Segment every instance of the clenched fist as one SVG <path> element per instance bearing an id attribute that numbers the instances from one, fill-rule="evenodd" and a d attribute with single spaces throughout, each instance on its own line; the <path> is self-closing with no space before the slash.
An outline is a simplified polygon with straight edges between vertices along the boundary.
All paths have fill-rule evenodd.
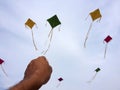
<path id="1" fill-rule="evenodd" d="M 28 65 L 25 71 L 23 80 L 21 82 L 14 86 L 9 89 L 11 90 L 38 90 L 42 85 L 47 83 L 49 81 L 52 71 L 52 69 L 47 60 L 44 56 L 40 56 L 42 57 L 39 57 L 31 61 Z"/>

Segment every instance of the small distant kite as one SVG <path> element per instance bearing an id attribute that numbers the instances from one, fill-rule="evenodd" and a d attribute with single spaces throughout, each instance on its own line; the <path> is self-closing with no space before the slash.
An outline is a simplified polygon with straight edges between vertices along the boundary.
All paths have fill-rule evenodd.
<path id="1" fill-rule="evenodd" d="M 8 76 L 4 69 L 2 65 L 4 62 L 5 61 L 0 58 L 0 65 L 2 70 L 6 76 Z"/>
<path id="2" fill-rule="evenodd" d="M 61 76 L 59 79 L 58 77 L 59 84 L 56 86 L 59 87 L 61 83 L 62 80 L 63 82 L 63 78 Z"/>
<path id="3" fill-rule="evenodd" d="M 108 44 L 112 39 L 112 38 L 109 34 L 104 40 L 104 42 L 106 42 L 105 50 L 104 55 L 104 59 L 106 57 L 106 53 Z"/>
<path id="4" fill-rule="evenodd" d="M 37 47 L 34 40 L 33 30 L 32 29 L 36 24 L 34 21 L 29 18 L 25 23 L 25 26 L 29 27 L 31 30 L 32 36 L 33 44 L 35 48 L 36 51 L 37 49 Z"/>
<path id="5" fill-rule="evenodd" d="M 47 19 L 47 22 L 50 24 L 51 28 L 51 29 L 48 35 L 49 41 L 50 41 L 48 46 L 47 50 L 42 52 L 42 53 L 47 54 L 45 53 L 49 50 L 51 41 L 52 39 L 53 33 L 53 29 L 59 25 L 61 26 L 61 23 L 57 16 L 58 15 L 55 15 L 51 17 L 52 18 Z M 59 26 L 59 30 L 60 32 L 60 28 Z"/>
<path id="6" fill-rule="evenodd" d="M 88 36 L 92 27 L 93 22 L 97 20 L 100 21 L 102 16 L 99 9 L 97 9 L 92 12 L 90 12 L 90 14 L 88 16 L 90 15 L 92 19 L 92 21 L 90 25 L 87 33 L 86 36 L 84 43 L 84 47 L 86 47 L 86 43 L 88 38 Z M 88 18 L 87 16 L 86 20 Z"/>
<path id="7" fill-rule="evenodd" d="M 91 80 L 87 82 L 90 83 L 91 83 L 95 78 L 97 74 L 97 73 L 102 69 L 99 68 L 95 69 L 95 74 Z"/>

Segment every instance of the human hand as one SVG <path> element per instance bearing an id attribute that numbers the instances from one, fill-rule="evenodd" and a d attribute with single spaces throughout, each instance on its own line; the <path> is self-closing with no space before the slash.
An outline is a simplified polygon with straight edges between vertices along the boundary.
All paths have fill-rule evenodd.
<path id="1" fill-rule="evenodd" d="M 52 69 L 47 60 L 44 56 L 40 56 L 42 57 L 38 57 L 38 58 L 31 61 L 28 65 L 24 74 L 24 79 L 31 79 L 32 82 L 27 82 L 29 83 L 33 83 L 36 87 L 40 87 L 41 85 L 45 84 L 49 81 L 52 71 Z"/>
<path id="2" fill-rule="evenodd" d="M 38 58 L 31 61 L 28 65 L 25 71 L 23 80 L 22 80 L 17 84 L 14 86 L 9 88 L 9 90 L 38 90 L 42 85 L 47 83 L 49 80 L 52 72 L 52 68 L 49 64 L 47 60 L 44 56 L 40 56 L 42 57 L 38 57 Z"/>

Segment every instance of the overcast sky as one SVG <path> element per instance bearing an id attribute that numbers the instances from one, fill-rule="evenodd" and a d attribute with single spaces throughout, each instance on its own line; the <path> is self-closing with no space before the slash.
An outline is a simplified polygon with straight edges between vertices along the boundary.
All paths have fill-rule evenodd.
<path id="1" fill-rule="evenodd" d="M 46 48 L 45 43 L 48 39 L 48 34 L 51 29 L 49 23 L 46 24 L 46 20 L 56 14 L 61 22 L 61 27 L 59 32 L 59 26 L 53 29 L 53 36 L 50 49 L 45 56 L 46 56 L 49 62 L 53 68 L 53 72 L 50 81 L 40 89 L 43 90 L 57 90 L 55 89 L 62 90 L 120 90 L 120 49 L 120 36 L 119 38 L 120 32 L 120 1 L 118 0 L 104 0 L 106 1 L 100 0 L 0 0 L 0 57 L 6 62 L 2 65 L 9 76 L 7 78 L 0 67 L 0 88 L 7 88 L 22 80 L 24 74 L 24 70 L 26 69 L 28 63 L 33 59 L 38 57 L 42 55 L 41 52 Z M 102 17 L 100 22 L 93 22 L 92 28 L 90 32 L 89 37 L 87 41 L 86 48 L 83 47 L 84 42 L 86 34 L 90 25 L 92 21 L 90 15 L 85 21 L 85 19 L 89 14 L 91 12 L 99 8 L 101 13 Z M 35 50 L 32 41 L 32 37 L 31 30 L 25 27 L 25 23 L 28 18 L 31 18 L 36 24 L 38 28 L 33 27 L 34 38 L 37 46 L 38 47 L 38 51 Z M 105 44 L 103 42 L 104 38 L 109 35 L 113 38 L 108 44 L 107 52 L 106 54 L 106 58 L 104 59 Z M 94 70 L 99 67 L 102 70 L 98 73 L 96 77 L 91 83 L 87 83 L 95 74 Z M 58 78 L 61 77 L 64 79 L 58 88 L 56 87 L 59 83 Z"/>

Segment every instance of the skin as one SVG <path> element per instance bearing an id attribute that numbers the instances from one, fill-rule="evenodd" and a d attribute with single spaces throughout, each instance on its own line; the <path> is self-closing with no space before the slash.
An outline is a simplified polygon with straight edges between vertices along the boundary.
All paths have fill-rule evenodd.
<path id="1" fill-rule="evenodd" d="M 38 90 L 40 87 L 48 82 L 51 76 L 52 70 L 52 68 L 49 64 L 46 58 L 44 57 L 46 56 L 43 56 L 39 57 L 31 61 L 28 65 L 25 71 L 23 80 L 22 80 L 17 84 L 14 86 L 8 89 L 11 90 Z"/>

